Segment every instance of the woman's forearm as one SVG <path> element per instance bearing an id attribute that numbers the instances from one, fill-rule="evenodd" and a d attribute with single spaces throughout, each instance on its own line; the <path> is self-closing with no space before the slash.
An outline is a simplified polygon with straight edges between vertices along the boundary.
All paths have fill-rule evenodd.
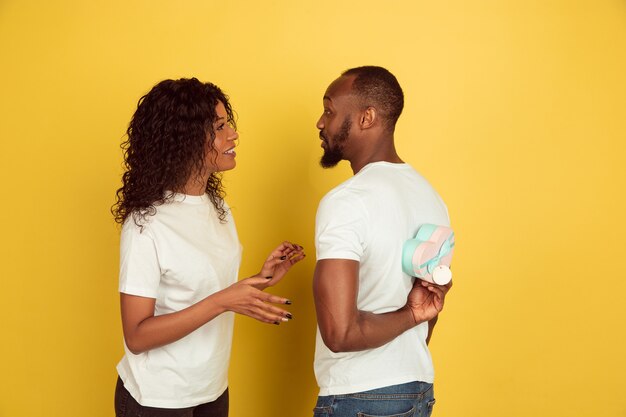
<path id="1" fill-rule="evenodd" d="M 141 320 L 126 320 L 130 323 L 124 323 L 124 335 L 126 344 L 131 353 L 138 354 L 174 342 L 186 336 L 227 310 L 217 302 L 220 296 L 219 292 L 209 296 L 197 303 L 180 311 L 157 316 L 151 315 Z M 142 300 L 138 302 L 137 297 L 122 294 L 122 317 L 134 316 L 130 309 L 137 309 L 137 304 L 149 304 Z M 152 301 L 152 312 L 154 307 L 154 301 Z"/>

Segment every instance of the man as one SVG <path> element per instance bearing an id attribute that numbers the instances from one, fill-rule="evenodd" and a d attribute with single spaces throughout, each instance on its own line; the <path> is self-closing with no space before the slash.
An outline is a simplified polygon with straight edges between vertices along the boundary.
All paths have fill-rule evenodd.
<path id="1" fill-rule="evenodd" d="M 403 273 L 401 265 L 402 246 L 406 240 L 414 237 L 420 225 L 426 223 L 449 225 L 446 206 L 429 184 L 410 166 L 402 161 L 395 150 L 394 137 L 395 124 L 403 109 L 403 92 L 395 77 L 384 68 L 369 66 L 349 69 L 329 86 L 323 98 L 324 112 L 317 123 L 324 152 L 320 162 L 324 168 L 333 167 L 342 160 L 350 161 L 354 176 L 331 191 L 320 201 L 316 221 L 316 240 L 317 260 L 313 284 L 318 326 L 315 360 L 315 370 L 320 392 L 314 416 L 430 416 L 434 402 L 432 386 L 434 375 L 432 362 L 427 344 L 449 288 L 414 279 Z"/>

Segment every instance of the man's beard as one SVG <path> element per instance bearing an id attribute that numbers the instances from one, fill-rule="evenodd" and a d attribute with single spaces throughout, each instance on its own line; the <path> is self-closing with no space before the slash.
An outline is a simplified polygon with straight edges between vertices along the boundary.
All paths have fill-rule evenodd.
<path id="1" fill-rule="evenodd" d="M 338 133 L 332 137 L 332 145 L 326 140 L 326 146 L 324 149 L 324 153 L 320 160 L 320 165 L 324 168 L 331 168 L 337 165 L 340 161 L 344 159 L 343 150 L 343 146 L 349 134 L 352 123 L 348 116 L 342 124 Z"/>

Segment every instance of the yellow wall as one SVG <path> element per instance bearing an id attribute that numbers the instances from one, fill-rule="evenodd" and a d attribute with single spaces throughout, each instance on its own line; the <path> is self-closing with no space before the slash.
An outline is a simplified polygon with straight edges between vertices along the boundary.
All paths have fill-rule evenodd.
<path id="1" fill-rule="evenodd" d="M 241 142 L 237 169 L 224 177 L 244 248 L 243 276 L 256 272 L 265 253 L 286 237 L 307 246 L 309 256 L 275 292 L 292 298 L 295 321 L 276 328 L 238 317 L 231 369 L 231 416 L 309 416 L 317 394 L 312 369 L 315 323 L 310 288 L 314 260 L 313 227 L 317 201 L 328 190 L 351 174 L 346 164 L 327 172 L 317 166 L 320 150 L 315 125 L 326 85 L 348 66 L 383 64 L 398 76 L 408 100 L 396 134 L 400 154 L 430 179 L 448 203 L 457 236 L 455 283 L 431 345 L 437 372 L 435 417 L 564 416 L 626 416 L 624 322 L 626 203 L 626 6 L 622 0 L 404 1 L 182 1 L 0 1 L 0 172 L 3 183 L 1 195 L 0 416 L 111 416 L 115 366 L 122 353 L 117 291 L 118 233 L 109 212 L 121 172 L 120 142 L 138 98 L 162 78 L 192 76 L 217 83 L 229 93 L 239 116 Z"/>

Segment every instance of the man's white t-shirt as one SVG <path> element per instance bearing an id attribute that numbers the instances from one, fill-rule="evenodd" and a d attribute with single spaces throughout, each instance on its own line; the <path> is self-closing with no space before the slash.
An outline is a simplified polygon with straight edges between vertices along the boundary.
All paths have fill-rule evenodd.
<path id="1" fill-rule="evenodd" d="M 241 258 L 241 248 L 234 223 L 229 211 L 225 223 L 219 221 L 217 212 L 207 195 L 199 196 L 175 194 L 173 201 L 156 206 L 156 214 L 149 217 L 139 228 L 130 216 L 122 227 L 120 250 L 120 275 L 119 292 L 127 294 L 156 299 L 155 316 L 176 312 L 188 307 L 236 282 Z M 135 355 L 125 346 L 125 355 L 119 363 L 117 369 L 125 387 L 137 402 L 144 406 L 164 408 L 184 408 L 216 400 L 226 389 L 228 384 L 227 375 L 231 348 L 234 314 L 227 311 L 176 342 Z"/>
<path id="2" fill-rule="evenodd" d="M 396 164 L 385 162 L 375 162 L 367 165 L 354 176 L 330 191 L 320 202 L 316 219 L 316 243 L 317 259 L 351 259 L 359 262 L 359 285 L 357 309 L 380 314 L 404 307 L 414 279 L 403 272 L 401 264 L 402 246 L 407 239 L 413 238 L 421 225 L 427 223 L 449 226 L 449 220 L 446 206 L 430 184 L 408 164 Z M 318 327 L 314 367 L 321 396 L 347 394 L 415 381 L 432 383 L 434 379 L 433 365 L 426 341 L 429 323 L 421 323 L 381 347 L 355 352 L 334 353 L 324 345 Z"/>

